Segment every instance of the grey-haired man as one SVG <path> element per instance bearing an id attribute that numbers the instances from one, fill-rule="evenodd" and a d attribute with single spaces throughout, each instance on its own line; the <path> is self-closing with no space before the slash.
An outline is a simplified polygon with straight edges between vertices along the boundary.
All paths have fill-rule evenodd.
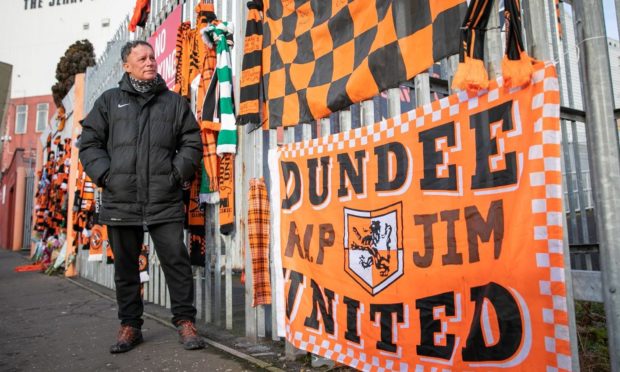
<path id="1" fill-rule="evenodd" d="M 147 229 L 152 238 L 167 281 L 172 305 L 173 321 L 178 330 L 179 338 L 185 349 L 199 349 L 204 347 L 204 340 L 198 335 L 194 324 L 196 311 L 193 302 L 193 279 L 188 252 L 183 240 L 183 228 L 184 210 L 181 185 L 192 178 L 199 166 L 202 149 L 199 128 L 186 100 L 168 89 L 163 79 L 159 76 L 152 46 L 145 41 L 131 41 L 122 48 L 121 55 L 125 72 L 118 86 L 105 92 L 99 97 L 83 122 L 79 156 L 86 172 L 96 184 L 103 188 L 99 222 L 106 225 L 114 255 L 116 293 L 121 325 L 116 342 L 110 349 L 111 354 L 129 351 L 143 340 L 141 331 L 143 304 L 140 292 L 139 259 L 144 233 Z"/>

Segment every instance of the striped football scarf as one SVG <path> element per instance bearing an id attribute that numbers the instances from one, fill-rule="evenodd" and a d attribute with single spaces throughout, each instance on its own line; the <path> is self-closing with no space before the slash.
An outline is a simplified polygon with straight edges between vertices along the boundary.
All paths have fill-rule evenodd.
<path id="1" fill-rule="evenodd" d="M 220 155 L 226 153 L 236 153 L 236 147 L 237 138 L 232 91 L 232 65 L 229 44 L 232 44 L 233 27 L 231 23 L 223 21 L 217 22 L 213 21 L 200 32 L 216 47 L 217 59 L 216 75 L 218 80 L 219 96 L 219 105 L 221 128 L 217 142 L 217 154 Z"/>
<path id="2" fill-rule="evenodd" d="M 452 87 L 457 89 L 474 91 L 487 88 L 489 83 L 488 75 L 483 63 L 484 51 L 484 41 L 487 29 L 487 25 L 492 12 L 493 0 L 471 0 L 461 28 L 461 39 L 460 62 L 452 83 Z M 520 86 L 529 83 L 533 71 L 532 64 L 532 59 L 523 48 L 522 27 L 519 0 L 504 0 L 504 13 L 506 29 L 506 46 L 505 55 L 502 61 L 502 72 L 505 86 L 510 87 Z"/>
<path id="3" fill-rule="evenodd" d="M 238 123 L 244 125 L 249 123 L 260 124 L 260 96 L 262 69 L 262 55 L 263 33 L 261 15 L 260 13 L 263 9 L 263 5 L 261 0 L 255 0 L 247 2 L 248 11 L 245 37 L 240 86 L 240 94 L 243 98 L 239 108 Z"/>

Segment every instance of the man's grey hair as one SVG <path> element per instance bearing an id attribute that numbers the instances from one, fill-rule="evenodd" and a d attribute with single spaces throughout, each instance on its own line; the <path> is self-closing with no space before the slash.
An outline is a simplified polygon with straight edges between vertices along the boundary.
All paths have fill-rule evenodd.
<path id="1" fill-rule="evenodd" d="M 149 46 L 152 50 L 153 48 L 148 42 L 141 40 L 133 40 L 135 41 L 130 41 L 128 42 L 122 47 L 121 52 L 121 58 L 123 63 L 126 63 L 127 61 L 128 56 L 134 48 L 140 45 Z"/>

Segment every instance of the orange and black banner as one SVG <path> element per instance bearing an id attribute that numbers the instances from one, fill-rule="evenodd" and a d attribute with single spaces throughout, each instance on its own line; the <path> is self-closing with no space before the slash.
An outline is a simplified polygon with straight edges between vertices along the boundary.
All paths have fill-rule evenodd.
<path id="1" fill-rule="evenodd" d="M 364 371 L 551 371 L 570 371 L 571 361 L 563 250 L 563 224 L 559 82 L 553 64 L 538 63 L 529 86 L 508 89 L 500 79 L 479 95 L 463 91 L 377 124 L 269 150 L 273 214 L 275 274 L 275 300 L 278 333 L 297 347 Z"/>
<path id="2" fill-rule="evenodd" d="M 465 0 L 352 0 L 298 1 L 264 0 L 264 8 L 262 64 L 267 115 L 270 128 L 307 123 L 366 99 L 376 96 L 380 91 L 397 86 L 432 66 L 434 62 L 459 52 L 460 25 L 467 8 Z M 250 99 L 242 97 L 242 102 Z"/>
<path id="3" fill-rule="evenodd" d="M 96 261 L 101 262 L 103 258 L 103 251 L 104 245 L 107 246 L 108 250 L 112 250 L 111 249 L 108 242 L 107 229 L 105 225 L 97 225 L 92 226 L 89 242 L 89 252 L 88 261 Z"/>

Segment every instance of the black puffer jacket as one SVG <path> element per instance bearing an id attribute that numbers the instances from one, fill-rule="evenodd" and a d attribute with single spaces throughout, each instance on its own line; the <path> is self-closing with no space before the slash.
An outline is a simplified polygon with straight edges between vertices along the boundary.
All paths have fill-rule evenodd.
<path id="1" fill-rule="evenodd" d="M 102 203 L 99 218 L 100 223 L 110 225 L 131 225 L 152 224 L 184 220 L 181 183 L 190 179 L 199 167 L 202 148 L 199 128 L 186 100 L 177 94 L 168 90 L 163 80 L 151 92 L 144 94 L 135 91 L 126 73 L 119 83 L 119 87 L 108 90 L 99 97 L 83 122 L 79 156 L 85 171 L 97 185 L 103 186 Z"/>

